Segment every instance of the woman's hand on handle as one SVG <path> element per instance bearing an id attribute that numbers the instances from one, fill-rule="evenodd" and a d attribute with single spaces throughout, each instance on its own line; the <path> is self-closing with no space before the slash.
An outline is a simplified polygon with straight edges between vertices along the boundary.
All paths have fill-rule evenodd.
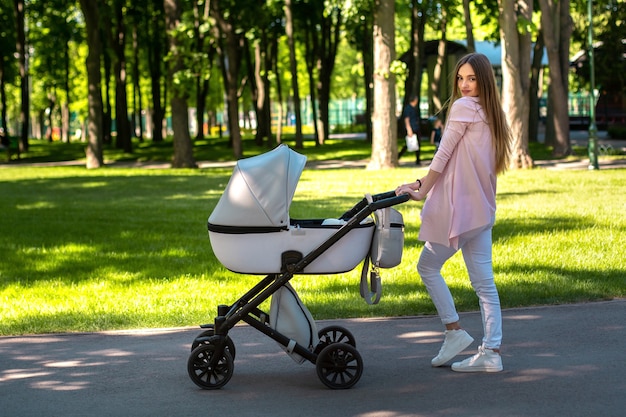
<path id="1" fill-rule="evenodd" d="M 396 195 L 400 195 L 405 194 L 409 195 L 410 199 L 418 201 L 423 199 L 426 195 L 420 195 L 423 194 L 419 192 L 419 188 L 415 188 L 416 183 L 409 184 L 403 184 L 397 187 L 395 191 Z"/>
<path id="2" fill-rule="evenodd" d="M 411 183 L 403 184 L 397 187 L 395 191 L 397 195 L 408 194 L 412 200 L 419 201 L 425 199 L 428 193 L 435 183 L 439 177 L 441 173 L 429 169 L 429 170 L 426 176 Z"/>

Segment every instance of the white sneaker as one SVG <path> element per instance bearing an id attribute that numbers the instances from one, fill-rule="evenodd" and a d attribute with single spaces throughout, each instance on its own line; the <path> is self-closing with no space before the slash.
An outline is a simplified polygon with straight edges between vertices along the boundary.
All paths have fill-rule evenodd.
<path id="1" fill-rule="evenodd" d="M 474 340 L 465 330 L 460 329 L 456 330 L 446 330 L 444 333 L 444 342 L 437 356 L 431 360 L 432 367 L 438 367 L 444 364 L 456 356 L 471 344 Z"/>
<path id="2" fill-rule="evenodd" d="M 502 360 L 500 354 L 490 349 L 479 346 L 477 354 L 462 361 L 453 363 L 451 369 L 457 372 L 499 372 L 503 370 Z"/>

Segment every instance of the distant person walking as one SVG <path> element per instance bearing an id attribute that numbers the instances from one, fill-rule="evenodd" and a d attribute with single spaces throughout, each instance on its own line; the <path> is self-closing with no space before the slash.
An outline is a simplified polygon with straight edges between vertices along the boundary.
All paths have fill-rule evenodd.
<path id="1" fill-rule="evenodd" d="M 422 209 L 419 240 L 426 242 L 416 267 L 445 327 L 443 346 L 431 362 L 434 367 L 442 366 L 468 347 L 474 340 L 461 326 L 451 293 L 441 273 L 442 267 L 458 250 L 462 251 L 471 284 L 478 298 L 483 322 L 484 335 L 477 354 L 467 359 L 452 364 L 452 370 L 460 372 L 500 372 L 503 368 L 500 352 L 502 336 L 502 320 L 499 296 L 494 280 L 492 261 L 492 228 L 495 221 L 496 201 L 496 176 L 506 169 L 510 156 L 510 132 L 501 104 L 491 64 L 484 54 L 473 53 L 463 57 L 457 64 L 454 74 L 455 81 L 449 103 L 448 114 L 439 149 L 435 155 L 426 176 L 411 183 L 400 185 L 395 194 L 408 194 L 414 200 L 426 200 Z"/>
<path id="2" fill-rule="evenodd" d="M 417 150 L 415 151 L 416 161 L 416 165 L 420 165 L 420 141 L 419 126 L 420 122 L 417 107 L 418 101 L 419 101 L 417 96 L 412 96 L 409 102 L 404 108 L 400 123 L 403 123 L 405 138 L 405 143 L 398 155 L 399 160 L 408 149 L 406 139 L 414 135 L 417 141 Z"/>

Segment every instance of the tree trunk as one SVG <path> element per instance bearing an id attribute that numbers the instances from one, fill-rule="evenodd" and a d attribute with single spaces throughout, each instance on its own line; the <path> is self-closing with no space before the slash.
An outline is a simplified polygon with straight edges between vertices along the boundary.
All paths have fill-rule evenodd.
<path id="1" fill-rule="evenodd" d="M 139 56 L 139 38 L 137 22 L 133 20 L 133 28 L 132 32 L 133 36 L 133 63 L 132 67 L 133 77 L 133 122 L 132 127 L 134 136 L 138 138 L 141 143 L 143 141 L 144 133 L 142 114 L 143 103 L 140 82 L 140 75 L 139 67 L 140 63 Z"/>
<path id="2" fill-rule="evenodd" d="M 309 91 L 313 124 L 314 132 L 314 137 L 316 145 L 323 145 L 324 141 L 323 132 L 320 136 L 320 127 L 323 127 L 319 117 L 318 106 L 318 99 L 316 91 L 315 71 L 317 59 L 315 57 L 318 49 L 316 45 L 317 39 L 313 30 L 307 30 L 304 43 L 306 60 L 305 59 L 309 83 Z"/>
<path id="3" fill-rule="evenodd" d="M 500 35 L 502 46 L 502 102 L 504 111 L 507 116 L 513 139 L 512 149 L 511 168 L 530 168 L 534 165 L 529 153 L 528 142 L 529 89 L 530 57 L 530 33 L 518 33 L 518 13 L 522 13 L 519 18 L 524 18 L 530 21 L 532 14 L 532 0 L 498 0 L 499 7 Z"/>
<path id="4" fill-rule="evenodd" d="M 172 167 L 177 168 L 196 168 L 197 165 L 193 156 L 193 149 L 189 131 L 188 107 L 187 96 L 183 89 L 172 86 L 172 95 L 170 103 L 171 105 L 174 152 Z M 170 33 L 179 25 L 182 11 L 178 0 L 165 0 L 164 4 L 165 8 L 165 15 L 167 32 Z M 172 58 L 169 69 L 169 81 L 173 80 L 176 73 L 184 69 L 184 65 L 182 59 L 178 52 L 179 46 L 174 36 L 170 36 L 169 41 Z"/>
<path id="5" fill-rule="evenodd" d="M 278 111 L 276 119 L 276 140 L 277 144 L 282 143 L 282 132 L 283 116 L 284 112 L 283 107 L 283 100 L 282 89 L 280 79 L 281 79 L 279 69 L 278 60 L 278 38 L 273 38 L 271 46 L 272 56 L 271 60 L 274 73 L 274 77 L 276 81 L 276 96 L 277 100 Z M 271 107 L 270 110 L 271 113 Z"/>
<path id="6" fill-rule="evenodd" d="M 50 142 L 54 141 L 53 140 L 53 116 L 55 111 L 57 99 L 56 98 L 56 92 L 53 90 L 48 93 L 48 100 L 47 123 L 47 129 L 45 135 L 46 139 Z"/>
<path id="7" fill-rule="evenodd" d="M 4 65 L 4 60 L 0 58 L 0 126 L 0 143 L 4 146 L 8 148 L 10 146 L 10 142 L 8 129 L 7 122 L 7 106 L 6 83 L 6 73 Z"/>
<path id="8" fill-rule="evenodd" d="M 14 0 L 15 14 L 17 26 L 16 28 L 17 34 L 17 38 L 16 49 L 19 61 L 19 68 L 21 88 L 21 101 L 20 120 L 21 132 L 19 144 L 19 152 L 27 152 L 29 147 L 28 133 L 29 135 L 30 103 L 27 66 L 26 36 L 25 33 L 25 0 Z"/>
<path id="9" fill-rule="evenodd" d="M 468 53 L 474 52 L 476 51 L 473 33 L 473 27 L 471 19 L 470 4 L 470 0 L 463 0 L 463 5 L 465 25 L 466 31 L 467 43 L 467 47 Z"/>
<path id="10" fill-rule="evenodd" d="M 397 140 L 395 108 L 395 76 L 390 69 L 391 64 L 395 59 L 395 27 L 394 23 L 395 5 L 393 0 L 376 0 L 374 8 L 374 74 L 374 109 L 372 118 L 373 122 L 372 155 L 367 169 L 381 169 L 392 168 L 397 165 Z"/>
<path id="11" fill-rule="evenodd" d="M 433 78 L 430 84 L 433 103 L 433 112 L 436 113 L 442 110 L 444 102 L 441 97 L 442 95 L 440 91 L 442 75 L 444 71 L 444 67 L 446 60 L 446 52 L 447 38 L 446 34 L 447 24 L 447 12 L 443 9 L 440 23 L 441 37 L 438 43 L 437 58 L 433 73 Z"/>
<path id="12" fill-rule="evenodd" d="M 301 118 L 300 101 L 297 72 L 297 60 L 295 50 L 295 45 L 293 25 L 292 0 L 285 0 L 285 16 L 286 20 L 285 25 L 285 29 L 288 40 L 288 44 L 290 61 L 290 69 L 292 77 L 293 103 L 296 122 L 296 143 L 295 147 L 299 149 L 303 148 L 302 122 Z"/>
<path id="13" fill-rule="evenodd" d="M 318 70 L 318 83 L 319 115 L 322 126 L 322 135 L 319 142 L 322 143 L 328 138 L 330 133 L 329 118 L 329 106 L 332 75 L 336 58 L 338 45 L 340 41 L 340 34 L 342 22 L 341 9 L 335 8 L 332 13 L 324 14 L 322 21 L 321 39 L 318 44 L 320 47 Z"/>
<path id="14" fill-rule="evenodd" d="M 103 143 L 108 144 L 112 144 L 112 110 L 110 92 L 111 68 L 112 67 L 110 54 L 106 51 L 110 50 L 106 44 L 106 36 L 100 39 L 103 42 L 102 49 L 101 48 L 104 70 L 104 87 L 103 89 L 105 93 L 103 100 L 102 130 L 103 138 Z"/>
<path id="15" fill-rule="evenodd" d="M 531 77 L 529 99 L 529 142 L 538 142 L 538 135 L 540 119 L 540 106 L 539 99 L 541 95 L 541 83 L 543 70 L 542 63 L 544 46 L 542 29 L 538 33 L 536 41 L 533 50 L 533 56 L 531 68 Z"/>
<path id="16" fill-rule="evenodd" d="M 195 120 L 197 132 L 195 137 L 196 141 L 204 140 L 204 115 L 206 107 L 206 100 L 208 93 L 209 85 L 208 81 L 202 74 L 204 68 L 200 68 L 196 71 L 195 82 L 195 105 L 196 107 Z M 208 16 L 204 16 L 200 9 L 202 2 L 194 2 L 193 7 L 194 21 L 195 53 L 199 55 L 204 54 L 205 42 L 205 33 L 200 31 L 200 26 Z M 208 3 L 205 3 L 205 11 L 209 7 Z"/>
<path id="17" fill-rule="evenodd" d="M 151 40 L 148 51 L 148 57 L 151 85 L 151 123 L 150 128 L 153 142 L 163 142 L 163 123 L 165 111 L 162 101 L 161 93 L 162 85 L 161 86 L 164 45 L 165 45 L 163 34 L 165 33 L 163 14 L 162 3 L 157 2 L 160 6 L 152 11 L 150 30 L 150 36 Z"/>
<path id="18" fill-rule="evenodd" d="M 152 142 L 163 142 L 163 119 L 165 116 L 165 110 L 163 107 L 161 95 L 161 80 L 163 72 L 163 60 L 165 32 L 163 15 L 162 2 L 157 2 L 155 5 L 156 9 L 152 11 L 150 30 L 151 34 L 148 52 L 148 63 L 150 70 L 150 89 L 152 101 L 150 123 L 150 130 L 152 134 Z"/>
<path id="19" fill-rule="evenodd" d="M 227 105 L 228 123 L 234 158 L 239 159 L 243 157 L 243 146 L 239 122 L 239 107 L 238 82 L 240 61 L 239 52 L 242 46 L 240 40 L 235 33 L 227 34 L 225 61 L 227 61 L 226 78 L 226 89 Z"/>
<path id="20" fill-rule="evenodd" d="M 373 26 L 372 17 L 368 17 L 364 21 L 364 32 L 362 44 L 363 58 L 364 77 L 366 100 L 365 122 L 366 124 L 366 135 L 368 142 L 372 143 L 373 133 L 372 119 L 374 104 L 373 75 L 374 70 L 373 47 Z"/>
<path id="21" fill-rule="evenodd" d="M 86 168 L 99 168 L 103 166 L 102 132 L 102 120 L 103 106 L 101 92 L 101 67 L 100 63 L 101 49 L 98 2 L 87 0 L 80 0 L 81 8 L 84 16 L 87 35 L 88 53 L 86 60 L 88 83 L 88 113 L 89 113 L 87 130 L 88 134 L 88 141 L 86 151 Z"/>
<path id="22" fill-rule="evenodd" d="M 254 45 L 254 76 L 256 88 L 255 106 L 257 117 L 257 131 L 256 135 L 257 143 L 262 145 L 265 139 L 267 139 L 267 146 L 272 148 L 274 144 L 271 129 L 270 92 L 269 73 L 271 70 L 271 64 L 268 51 L 269 45 L 266 31 L 262 29 L 261 39 L 256 41 Z"/>
<path id="23" fill-rule="evenodd" d="M 63 85 L 63 89 L 65 93 L 65 102 L 61 105 L 62 117 L 62 138 L 63 142 L 68 143 L 70 142 L 70 121 L 71 117 L 70 110 L 71 106 L 70 83 L 70 53 L 68 44 L 66 41 L 63 59 L 64 68 Z"/>
<path id="24" fill-rule="evenodd" d="M 424 2 L 413 0 L 413 6 L 411 9 L 411 31 L 410 54 L 408 65 L 408 76 L 405 81 L 405 91 L 402 108 L 405 108 L 409 103 L 412 96 L 418 96 L 418 101 L 417 108 L 420 109 L 421 87 L 423 74 L 424 50 L 425 39 L 424 37 L 426 20 L 427 6 Z"/>
<path id="25" fill-rule="evenodd" d="M 219 51 L 223 66 L 222 70 L 227 103 L 227 113 L 230 139 L 235 159 L 240 159 L 243 155 L 243 146 L 240 128 L 239 127 L 239 110 L 238 101 L 239 73 L 241 62 L 241 54 L 240 52 L 243 47 L 243 35 L 238 32 L 236 27 L 222 15 L 219 2 L 214 0 L 210 5 L 213 17 L 216 20 L 219 32 L 225 43 L 225 48 L 220 48 Z"/>
<path id="26" fill-rule="evenodd" d="M 114 73 L 115 71 L 115 98 L 116 120 L 116 147 L 123 150 L 127 153 L 132 153 L 132 140 L 130 123 L 128 117 L 128 104 L 126 88 L 126 84 L 127 74 L 125 50 L 126 42 L 126 30 L 124 22 L 123 5 L 122 1 L 116 1 L 114 7 L 115 18 L 116 22 L 115 39 L 112 45 L 114 50 L 115 56 Z"/>
<path id="27" fill-rule="evenodd" d="M 567 26 L 567 22 L 561 22 L 562 17 L 557 9 L 562 1 L 558 5 L 549 0 L 540 0 L 541 12 L 541 21 L 549 63 L 549 99 L 552 106 L 552 111 L 554 131 L 554 137 L 546 140 L 553 145 L 553 155 L 557 157 L 565 156 L 571 154 L 571 148 L 569 138 L 568 88 L 567 87 L 567 74 L 564 82 L 560 47 L 561 43 L 560 37 L 562 34 L 561 26 Z"/>

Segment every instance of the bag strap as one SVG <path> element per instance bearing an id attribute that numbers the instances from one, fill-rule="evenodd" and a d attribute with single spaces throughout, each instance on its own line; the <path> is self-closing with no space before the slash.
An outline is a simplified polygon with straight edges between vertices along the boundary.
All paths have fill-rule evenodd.
<path id="1" fill-rule="evenodd" d="M 370 261 L 370 255 L 368 254 L 365 259 L 362 269 L 360 287 L 360 294 L 362 298 L 364 298 L 368 305 L 376 305 L 380 300 L 382 292 L 382 285 L 380 276 L 378 272 L 377 268 L 373 267 L 371 272 L 369 271 Z M 370 279 L 368 284 L 368 274 Z"/>
<path id="2" fill-rule="evenodd" d="M 371 246 L 365 258 L 361 274 L 360 291 L 361 298 L 364 298 L 368 305 L 372 305 L 377 304 L 380 300 L 382 292 L 382 285 L 380 276 L 377 268 L 372 263 L 372 272 L 370 269 Z M 369 204 L 373 202 L 373 198 L 371 194 L 367 193 L 365 197 Z M 368 280 L 368 274 L 369 276 L 369 283 Z"/>

